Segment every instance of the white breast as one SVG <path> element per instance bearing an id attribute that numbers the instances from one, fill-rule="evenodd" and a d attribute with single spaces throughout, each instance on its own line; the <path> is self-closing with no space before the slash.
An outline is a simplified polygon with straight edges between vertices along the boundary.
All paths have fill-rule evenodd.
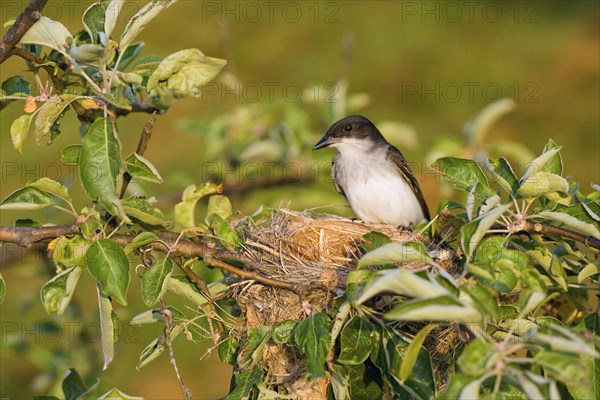
<path id="1" fill-rule="evenodd" d="M 340 153 L 335 157 L 336 179 L 337 184 L 343 189 L 352 209 L 359 218 L 365 222 L 374 223 L 383 223 L 398 226 L 414 226 L 423 220 L 424 216 L 418 200 L 407 183 L 402 178 L 391 161 L 387 160 L 384 149 L 373 151 L 359 140 L 346 140 L 335 145 Z"/>

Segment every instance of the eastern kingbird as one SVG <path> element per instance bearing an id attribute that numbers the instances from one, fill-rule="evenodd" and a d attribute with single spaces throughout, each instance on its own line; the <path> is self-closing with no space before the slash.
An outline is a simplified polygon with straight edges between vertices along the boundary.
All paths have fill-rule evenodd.
<path id="1" fill-rule="evenodd" d="M 362 220 L 369 223 L 381 223 L 405 227 L 411 227 L 430 217 L 428 208 L 418 183 L 400 151 L 385 140 L 383 136 L 370 120 L 362 116 L 353 115 L 344 118 L 333 124 L 322 138 L 312 149 L 315 150 L 331 146 L 339 150 L 332 160 L 332 176 L 336 190 L 346 197 L 355 214 Z"/>

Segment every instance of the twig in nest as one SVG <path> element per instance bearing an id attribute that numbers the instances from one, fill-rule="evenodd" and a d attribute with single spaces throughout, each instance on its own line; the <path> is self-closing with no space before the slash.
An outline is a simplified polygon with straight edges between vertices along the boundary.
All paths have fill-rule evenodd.
<path id="1" fill-rule="evenodd" d="M 9 28 L 0 42 L 0 64 L 2 64 L 10 55 L 15 47 L 27 32 L 41 17 L 41 12 L 48 0 L 30 0 L 22 13 L 17 18 L 14 24 Z"/>
<path id="2" fill-rule="evenodd" d="M 150 118 L 145 124 L 140 137 L 136 151 L 136 154 L 142 156 L 146 150 L 150 139 L 152 134 L 152 130 L 154 126 L 156 119 L 156 112 L 154 112 Z M 130 182 L 133 177 L 126 171 L 123 175 L 123 183 L 119 197 L 123 198 Z"/>
<path id="3" fill-rule="evenodd" d="M 204 257 L 204 260 L 208 265 L 224 270 L 246 279 L 251 279 L 267 285 L 297 292 L 298 290 L 297 286 L 291 283 L 281 281 L 266 277 L 257 272 L 247 271 L 236 267 L 221 260 L 215 258 L 211 256 Z"/>
<path id="4" fill-rule="evenodd" d="M 185 400 L 191 399 L 191 392 L 185 385 L 182 379 L 179 371 L 174 353 L 171 337 L 171 333 L 173 318 L 172 313 L 168 309 L 163 297 L 159 300 L 160 308 L 160 313 L 163 315 L 165 323 L 164 334 L 166 343 L 169 353 L 170 362 L 174 369 L 182 392 Z"/>

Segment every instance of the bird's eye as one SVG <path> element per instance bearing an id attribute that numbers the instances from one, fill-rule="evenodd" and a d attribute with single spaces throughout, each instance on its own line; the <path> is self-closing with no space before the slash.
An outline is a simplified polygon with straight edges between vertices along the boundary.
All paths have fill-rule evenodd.
<path id="1" fill-rule="evenodd" d="M 352 131 L 353 127 L 353 126 L 349 124 L 345 126 L 344 129 L 344 130 L 348 132 Z"/>

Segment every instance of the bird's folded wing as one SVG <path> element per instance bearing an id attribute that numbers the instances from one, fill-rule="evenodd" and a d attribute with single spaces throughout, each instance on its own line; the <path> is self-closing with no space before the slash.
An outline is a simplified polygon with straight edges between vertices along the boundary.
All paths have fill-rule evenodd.
<path id="1" fill-rule="evenodd" d="M 421 191 L 419 184 L 399 150 L 392 146 L 390 146 L 387 153 L 387 157 L 396 165 L 403 178 L 410 186 L 417 199 L 418 200 L 424 215 L 427 220 L 430 220 L 430 216 L 427 204 Z"/>

